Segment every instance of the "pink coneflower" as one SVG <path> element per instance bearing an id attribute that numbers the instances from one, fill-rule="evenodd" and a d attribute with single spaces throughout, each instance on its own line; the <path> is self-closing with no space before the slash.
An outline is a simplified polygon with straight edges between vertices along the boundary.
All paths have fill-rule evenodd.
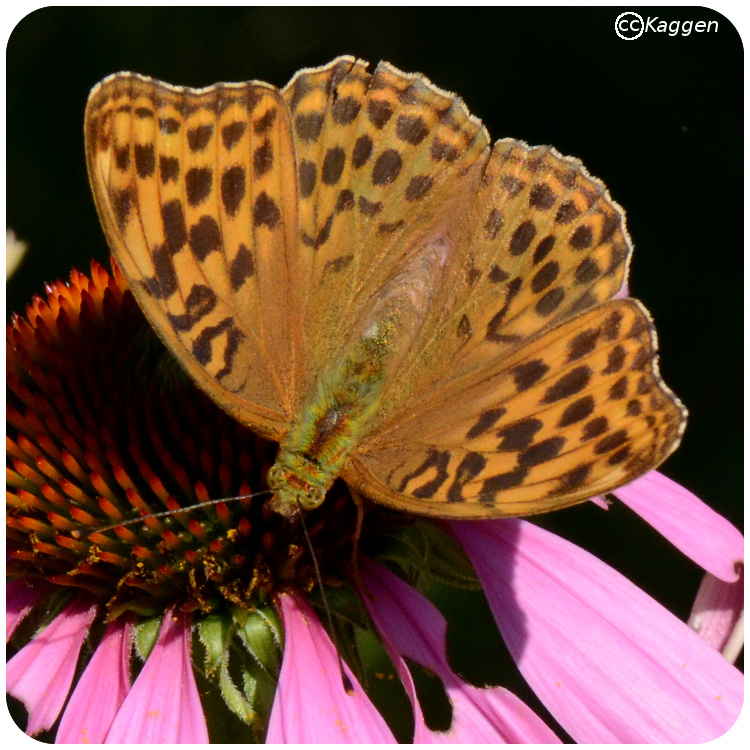
<path id="1" fill-rule="evenodd" d="M 578 742 L 706 742 L 732 727 L 742 704 L 742 675 L 730 662 L 738 652 L 743 550 L 742 535 L 689 492 L 654 471 L 615 494 L 707 572 L 689 622 L 685 624 L 625 578 L 586 551 L 526 520 L 431 523 L 367 504 L 359 546 L 354 546 L 356 515 L 344 486 L 335 485 L 327 502 L 306 517 L 331 607 L 349 693 L 340 672 L 337 649 L 323 624 L 311 558 L 298 525 L 266 509 L 263 498 L 230 502 L 114 528 L 116 524 L 145 514 L 262 489 L 274 448 L 231 420 L 193 387 L 153 334 L 121 280 L 93 264 L 91 280 L 75 272 L 68 284 L 51 284 L 8 329 L 8 539 L 7 632 L 13 651 L 7 666 L 7 691 L 28 710 L 25 732 L 59 742 L 514 742 L 555 743 L 560 733 L 505 687 L 473 687 L 454 672 L 446 651 L 448 622 L 414 583 L 435 569 L 467 586 L 473 576 L 461 550 L 470 558 L 509 653 L 526 681 L 560 727 Z M 426 669 L 444 689 L 448 720 L 437 731 L 412 676 Z M 402 695 L 413 716 L 406 719 L 383 698 L 384 688 Z"/>

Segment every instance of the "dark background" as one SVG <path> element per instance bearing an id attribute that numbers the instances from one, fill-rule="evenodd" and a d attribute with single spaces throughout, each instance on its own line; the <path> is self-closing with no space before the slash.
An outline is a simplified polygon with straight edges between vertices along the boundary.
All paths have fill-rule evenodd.
<path id="1" fill-rule="evenodd" d="M 660 335 L 662 375 L 691 411 L 683 446 L 661 468 L 739 526 L 742 521 L 743 120 L 743 52 L 739 34 L 727 19 L 708 8 L 656 8 L 333 9 L 299 8 L 203 9 L 193 8 L 41 9 L 24 18 L 13 31 L 7 46 L 7 222 L 32 248 L 8 287 L 8 312 L 19 310 L 46 281 L 67 276 L 72 266 L 87 272 L 92 256 L 107 264 L 108 252 L 89 190 L 83 151 L 83 112 L 90 88 L 107 74 L 128 69 L 176 84 L 203 86 L 216 82 L 260 79 L 282 87 L 298 68 L 323 64 L 346 52 L 376 63 L 384 58 L 405 71 L 420 71 L 442 88 L 458 92 L 495 138 L 511 136 L 579 157 L 591 173 L 601 178 L 625 210 L 636 249 L 631 268 L 630 290 L 652 313 Z M 702 572 L 620 505 L 606 514 L 588 506 L 555 514 L 542 522 L 608 560 L 683 618 L 687 615 Z M 718 32 L 672 36 L 648 32 L 636 41 L 623 41 L 614 34 L 614 19 L 626 9 L 667 20 L 718 21 Z"/>

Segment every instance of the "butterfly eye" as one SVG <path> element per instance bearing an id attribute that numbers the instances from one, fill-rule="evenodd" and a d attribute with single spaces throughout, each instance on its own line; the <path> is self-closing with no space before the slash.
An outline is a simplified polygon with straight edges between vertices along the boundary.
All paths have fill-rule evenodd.
<path id="1" fill-rule="evenodd" d="M 270 490 L 277 491 L 283 482 L 283 472 L 280 466 L 274 465 L 269 470 L 267 474 L 267 483 Z"/>
<path id="2" fill-rule="evenodd" d="M 306 510 L 311 510 L 320 506 L 325 498 L 326 492 L 323 488 L 317 487 L 311 487 L 305 498 L 300 498 L 301 505 Z"/>

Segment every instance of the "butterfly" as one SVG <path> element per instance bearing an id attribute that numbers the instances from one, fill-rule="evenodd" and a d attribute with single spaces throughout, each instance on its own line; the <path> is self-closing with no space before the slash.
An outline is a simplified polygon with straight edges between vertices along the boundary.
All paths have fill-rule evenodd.
<path id="1" fill-rule="evenodd" d="M 257 433 L 280 443 L 276 462 L 267 474 L 272 508 L 287 517 L 320 505 L 333 481 L 340 476 L 356 492 L 388 507 L 429 516 L 464 519 L 525 515 L 568 506 L 627 483 L 661 463 L 678 446 L 687 413 L 658 375 L 654 326 L 644 306 L 623 294 L 632 247 L 620 208 L 577 160 L 506 137 L 492 145 L 485 129 L 458 97 L 382 61 L 371 74 L 366 62 L 342 56 L 324 67 L 300 70 L 283 90 L 255 81 L 195 89 L 173 86 L 131 72 L 112 75 L 92 89 L 85 121 L 87 165 L 99 214 L 114 256 L 151 325 L 197 385 L 220 407 Z"/>

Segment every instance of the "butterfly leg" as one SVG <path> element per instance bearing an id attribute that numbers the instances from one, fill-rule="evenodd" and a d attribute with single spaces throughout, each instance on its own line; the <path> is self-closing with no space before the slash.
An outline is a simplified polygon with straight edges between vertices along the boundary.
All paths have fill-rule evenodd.
<path id="1" fill-rule="evenodd" d="M 352 574 L 356 588 L 363 593 L 368 591 L 361 578 L 358 565 L 358 550 L 361 534 L 364 516 L 364 501 L 357 491 L 350 487 L 348 488 L 355 505 L 357 514 L 353 543 L 351 559 L 351 566 Z"/>

